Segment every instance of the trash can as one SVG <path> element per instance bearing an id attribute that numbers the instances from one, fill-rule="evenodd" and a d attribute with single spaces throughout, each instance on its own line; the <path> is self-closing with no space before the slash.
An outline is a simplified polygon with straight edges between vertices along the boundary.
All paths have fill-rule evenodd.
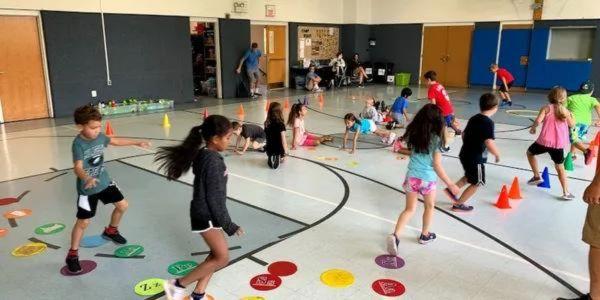
<path id="1" fill-rule="evenodd" d="M 395 76 L 395 82 L 396 86 L 408 86 L 410 83 L 411 74 L 409 73 L 396 73 Z"/>

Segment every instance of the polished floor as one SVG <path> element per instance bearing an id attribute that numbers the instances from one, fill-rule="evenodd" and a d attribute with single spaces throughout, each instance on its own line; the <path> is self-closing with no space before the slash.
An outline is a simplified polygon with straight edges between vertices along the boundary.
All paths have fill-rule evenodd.
<path id="1" fill-rule="evenodd" d="M 405 203 L 402 185 L 408 162 L 371 137 L 363 137 L 356 154 L 338 151 L 339 139 L 328 145 L 293 151 L 291 158 L 278 170 L 269 170 L 264 153 L 249 152 L 242 156 L 229 152 L 223 153 L 230 173 L 228 188 L 229 208 L 232 218 L 248 232 L 244 237 L 229 237 L 231 264 L 214 275 L 207 292 L 216 299 L 238 299 L 255 296 L 271 299 L 389 299 L 373 291 L 372 284 L 379 279 L 394 279 L 407 288 L 401 299 L 552 299 L 587 291 L 589 282 L 587 271 L 587 246 L 580 240 L 586 207 L 580 197 L 593 175 L 593 169 L 575 160 L 575 171 L 569 172 L 569 186 L 578 199 L 571 201 L 559 200 L 560 188 L 549 158 L 540 156 L 540 165 L 550 167 L 552 189 L 542 189 L 525 185 L 531 175 L 524 152 L 536 136 L 529 135 L 530 115 L 546 102 L 545 93 L 515 93 L 513 112 L 502 110 L 495 116 L 498 146 L 501 152 L 501 163 L 488 164 L 488 184 L 471 200 L 476 210 L 467 214 L 454 213 L 443 193 L 438 193 L 433 228 L 439 239 L 428 245 L 417 244 L 422 204 L 402 237 L 399 256 L 406 262 L 401 269 L 386 269 L 375 264 L 375 258 L 386 253 L 385 241 Z M 281 90 L 255 101 L 231 100 L 190 104 L 168 113 L 172 127 L 162 128 L 163 113 L 119 117 L 110 120 L 117 136 L 148 139 L 153 143 L 151 148 L 110 148 L 105 154 L 108 170 L 131 204 L 120 228 L 130 243 L 144 246 L 143 257 L 131 259 L 111 257 L 117 246 L 110 243 L 94 248 L 80 248 L 81 259 L 95 261 L 98 267 L 86 275 L 67 277 L 60 274 L 75 213 L 76 198 L 71 158 L 71 141 L 78 131 L 66 121 L 0 125 L 0 198 L 16 197 L 29 190 L 18 202 L 0 206 L 0 214 L 15 210 L 31 209 L 31 216 L 0 221 L 0 263 L 4 276 L 0 283 L 1 299 L 145 299 L 133 293 L 136 283 L 151 278 L 171 278 L 167 266 L 181 260 L 203 260 L 208 249 L 201 239 L 190 231 L 188 213 L 192 179 L 191 173 L 176 181 L 168 181 L 156 171 L 153 154 L 157 147 L 176 143 L 185 137 L 191 127 L 201 122 L 201 114 L 207 106 L 210 114 L 220 114 L 247 122 L 263 123 L 266 101 L 294 101 L 305 96 L 297 91 Z M 323 102 L 314 94 L 306 95 L 311 105 L 305 124 L 310 132 L 339 136 L 345 128 L 341 118 L 346 112 L 361 112 L 366 97 L 372 96 L 390 103 L 401 91 L 394 86 L 374 85 L 361 89 L 342 89 L 323 93 Z M 278 261 L 291 261 L 298 267 L 295 274 L 283 277 L 281 286 L 269 291 L 254 290 L 249 283 L 254 276 L 267 273 L 267 265 Z M 477 102 L 482 89 L 456 89 L 449 91 L 462 125 L 478 110 Z M 503 185 L 509 185 L 515 176 L 520 180 L 523 199 L 511 201 L 512 209 L 500 210 L 494 204 Z M 354 280 L 350 286 L 333 288 L 321 282 L 321 273 L 331 269 L 341 269 L 353 273 Z M 30 257 L 16 257 L 10 254 L 18 246 L 29 242 L 30 237 L 51 245 L 44 252 Z M 463 174 L 457 157 L 461 140 L 454 139 L 451 151 L 444 156 L 444 167 L 452 178 L 457 179 Z M 99 206 L 99 211 L 85 235 L 99 234 L 109 218 L 111 208 Z M 35 232 L 37 226 L 60 222 L 67 227 L 56 234 L 42 235 Z M 424 89 L 415 87 L 409 111 L 414 112 L 426 102 Z M 244 106 L 245 115 L 237 115 L 240 103 Z"/>

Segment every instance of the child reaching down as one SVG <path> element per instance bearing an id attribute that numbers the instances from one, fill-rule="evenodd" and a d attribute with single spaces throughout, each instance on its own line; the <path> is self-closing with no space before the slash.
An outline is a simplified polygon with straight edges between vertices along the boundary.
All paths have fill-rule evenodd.
<path id="1" fill-rule="evenodd" d="M 346 142 L 348 138 L 350 132 L 354 132 L 353 143 L 352 149 L 349 151 L 351 154 L 356 151 L 357 141 L 360 134 L 368 134 L 373 133 L 378 136 L 382 138 L 382 142 L 392 146 L 396 137 L 395 133 L 377 128 L 377 127 L 374 121 L 369 119 L 358 119 L 353 113 L 347 113 L 344 118 L 345 126 L 345 130 L 344 137 L 342 143 L 341 150 L 344 150 L 346 147 Z"/>

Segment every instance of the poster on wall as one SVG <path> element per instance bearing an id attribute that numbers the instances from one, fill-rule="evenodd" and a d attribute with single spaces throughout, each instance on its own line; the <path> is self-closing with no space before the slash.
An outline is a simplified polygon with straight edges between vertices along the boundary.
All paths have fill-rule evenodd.
<path id="1" fill-rule="evenodd" d="M 333 58 L 339 49 L 340 29 L 336 27 L 302 26 L 298 26 L 298 58 L 306 58 L 312 60 L 324 60 Z"/>
<path id="2" fill-rule="evenodd" d="M 268 53 L 271 54 L 275 53 L 274 47 L 275 41 L 274 35 L 274 31 L 270 30 L 268 32 L 268 42 L 269 46 Z"/>
<path id="3" fill-rule="evenodd" d="M 265 5 L 265 16 L 268 17 L 275 17 L 276 15 L 276 10 L 275 5 Z"/>
<path id="4" fill-rule="evenodd" d="M 299 59 L 304 59 L 305 55 L 304 56 L 305 40 L 306 39 L 302 39 L 302 37 L 299 41 L 299 48 L 298 46 L 299 51 L 298 55 Z"/>

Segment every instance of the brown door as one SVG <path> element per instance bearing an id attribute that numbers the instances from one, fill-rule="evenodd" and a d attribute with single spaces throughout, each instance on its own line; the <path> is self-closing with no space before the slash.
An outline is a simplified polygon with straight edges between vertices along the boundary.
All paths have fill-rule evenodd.
<path id="1" fill-rule="evenodd" d="M 266 26 L 266 47 L 265 52 L 267 59 L 267 82 L 269 88 L 283 87 L 286 74 L 286 26 Z"/>
<path id="2" fill-rule="evenodd" d="M 471 43 L 473 28 L 473 26 L 448 26 L 448 36 L 447 41 L 448 43 L 446 61 L 446 74 L 444 84 L 448 86 L 459 87 L 468 87 L 468 75 L 470 59 Z"/>
<path id="3" fill-rule="evenodd" d="M 424 32 L 422 64 L 422 74 L 424 74 L 428 71 L 433 70 L 437 73 L 437 78 L 440 83 L 444 84 L 446 80 L 446 66 L 445 62 L 447 53 L 448 35 L 448 26 L 428 26 L 424 28 Z"/>
<path id="4" fill-rule="evenodd" d="M 44 75 L 38 29 L 37 18 L 32 16 L 0 16 L 0 99 L 5 122 L 48 117 L 48 110 Z"/>

